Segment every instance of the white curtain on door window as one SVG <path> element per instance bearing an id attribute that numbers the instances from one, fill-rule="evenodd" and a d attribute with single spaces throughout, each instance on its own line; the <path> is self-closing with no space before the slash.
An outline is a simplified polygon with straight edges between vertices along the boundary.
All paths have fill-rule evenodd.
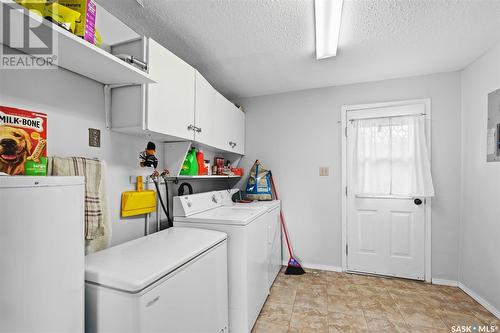
<path id="1" fill-rule="evenodd" d="M 386 118 L 365 119 L 353 120 L 352 160 L 353 179 L 356 195 L 429 197 L 434 196 L 434 189 L 431 174 L 425 131 L 425 120 L 423 115 L 411 115 Z"/>

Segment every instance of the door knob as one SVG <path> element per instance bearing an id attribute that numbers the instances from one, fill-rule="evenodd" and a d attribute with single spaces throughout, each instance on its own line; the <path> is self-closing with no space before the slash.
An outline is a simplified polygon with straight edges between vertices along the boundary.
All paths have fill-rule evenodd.
<path id="1" fill-rule="evenodd" d="M 416 205 L 421 205 L 423 202 L 421 199 L 418 198 L 414 199 L 415 206 Z"/>

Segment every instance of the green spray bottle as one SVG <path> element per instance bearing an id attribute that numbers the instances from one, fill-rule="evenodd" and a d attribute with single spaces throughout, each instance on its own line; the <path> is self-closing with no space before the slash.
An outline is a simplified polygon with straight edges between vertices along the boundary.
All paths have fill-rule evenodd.
<path id="1" fill-rule="evenodd" d="M 198 175 L 198 164 L 196 156 L 196 148 L 194 147 L 193 146 L 186 156 L 180 172 L 180 175 Z"/>

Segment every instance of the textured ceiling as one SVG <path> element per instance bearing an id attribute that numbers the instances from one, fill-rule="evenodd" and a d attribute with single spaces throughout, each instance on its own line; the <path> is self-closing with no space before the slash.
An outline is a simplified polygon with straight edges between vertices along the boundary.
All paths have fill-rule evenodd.
<path id="1" fill-rule="evenodd" d="M 317 61 L 315 57 L 313 0 L 145 0 L 145 8 L 140 7 L 135 0 L 97 0 L 100 4 L 139 33 L 153 38 L 196 68 L 219 90 L 229 98 L 254 96 L 296 90 L 458 70 L 463 68 L 500 40 L 500 0 L 345 0 L 343 13 L 338 55 L 333 58 Z"/>

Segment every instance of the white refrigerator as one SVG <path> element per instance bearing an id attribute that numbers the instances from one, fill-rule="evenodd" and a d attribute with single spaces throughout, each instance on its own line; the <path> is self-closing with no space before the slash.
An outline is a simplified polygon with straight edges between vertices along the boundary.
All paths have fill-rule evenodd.
<path id="1" fill-rule="evenodd" d="M 0 332 L 47 332 L 82 333 L 84 329 L 84 185 L 84 177 L 44 177 L 0 176 Z"/>

